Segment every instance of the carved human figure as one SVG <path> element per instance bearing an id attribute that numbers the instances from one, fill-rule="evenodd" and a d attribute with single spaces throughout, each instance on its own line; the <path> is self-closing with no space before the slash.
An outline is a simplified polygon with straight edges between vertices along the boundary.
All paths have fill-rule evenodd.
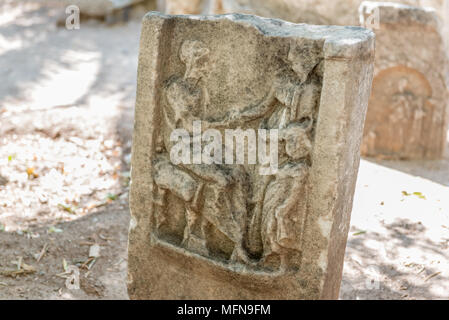
<path id="1" fill-rule="evenodd" d="M 279 156 L 280 167 L 277 174 L 273 176 L 258 176 L 255 182 L 256 186 L 253 201 L 255 207 L 250 224 L 250 229 L 248 242 L 251 253 L 262 252 L 261 264 L 266 265 L 271 265 L 273 255 L 278 257 L 280 268 L 283 272 L 288 264 L 286 256 L 293 256 L 291 250 L 299 251 L 301 227 L 306 209 L 306 186 L 309 164 L 309 155 L 312 147 L 311 138 L 320 91 L 320 80 L 310 76 L 315 69 L 320 74 L 320 47 L 314 42 L 302 41 L 291 45 L 287 58 L 286 68 L 277 74 L 271 90 L 265 102 L 252 109 L 247 109 L 244 113 L 244 117 L 254 117 L 264 111 L 268 114 L 263 118 L 260 127 L 264 129 L 278 129 L 282 144 Z"/>
<path id="2" fill-rule="evenodd" d="M 425 98 L 416 95 L 408 90 L 406 89 L 409 85 L 407 78 L 402 78 L 398 84 L 398 92 L 392 96 L 392 113 L 389 117 L 389 122 L 397 124 L 390 127 L 397 132 L 391 132 L 392 136 L 396 136 L 401 145 L 406 146 L 409 144 L 416 145 L 420 145 L 421 135 L 423 128 L 423 123 L 427 114 L 425 107 Z M 411 127 L 409 124 L 411 119 Z"/>
<path id="3" fill-rule="evenodd" d="M 310 75 L 314 69 L 319 75 L 320 61 L 320 48 L 315 44 L 310 46 L 306 43 L 291 46 L 288 56 L 288 60 L 295 74 L 297 82 L 292 99 L 278 99 L 285 107 L 278 107 L 265 124 L 268 128 L 278 128 L 280 132 L 280 138 L 283 142 L 279 158 L 280 168 L 273 180 L 267 182 L 263 200 L 261 226 L 261 235 L 263 246 L 263 253 L 262 264 L 269 265 L 274 261 L 280 267 L 280 271 L 286 271 L 288 267 L 295 267 L 293 262 L 297 257 L 294 252 L 299 253 L 302 224 L 306 214 L 307 182 L 310 161 L 309 157 L 312 147 L 312 132 L 320 95 L 320 81 Z M 316 57 L 311 60 L 305 57 Z"/>
<path id="4" fill-rule="evenodd" d="M 263 254 L 261 263 L 266 266 L 279 265 L 281 271 L 285 271 L 288 265 L 292 265 L 287 259 L 287 257 L 295 258 L 295 256 L 291 251 L 300 251 L 300 239 L 302 223 L 306 212 L 307 184 L 306 186 L 309 166 L 307 158 L 311 149 L 311 145 L 309 129 L 294 123 L 282 131 L 281 137 L 285 142 L 285 148 L 281 154 L 281 156 L 284 160 L 275 177 L 266 182 L 264 197 L 262 201 L 261 230 L 261 238 L 263 246 Z"/>
<path id="5" fill-rule="evenodd" d="M 183 77 L 173 76 L 167 80 L 164 87 L 166 103 L 163 113 L 165 123 L 163 135 L 158 148 L 161 152 L 155 167 L 155 181 L 162 195 L 168 190 L 183 200 L 185 207 L 186 225 L 183 238 L 182 245 L 190 250 L 207 256 L 207 228 L 211 225 L 216 228 L 232 241 L 235 247 L 231 257 L 232 261 L 249 261 L 243 246 L 243 238 L 245 233 L 247 213 L 246 208 L 246 196 L 244 174 L 239 167 L 227 168 L 223 165 L 185 164 L 172 165 L 166 153 L 173 147 L 174 142 L 170 140 L 171 132 L 175 129 L 180 128 L 185 129 L 191 136 L 195 133 L 192 127 L 194 121 L 201 120 L 203 128 L 214 128 L 226 126 L 227 122 L 220 122 L 210 123 L 203 120 L 210 102 L 207 90 L 201 80 L 208 68 L 208 58 L 209 50 L 201 41 L 183 41 L 180 52 L 180 59 L 185 64 L 186 69 Z M 161 200 L 161 206 L 166 204 Z M 159 217 L 162 222 L 165 218 Z"/>
<path id="6" fill-rule="evenodd" d="M 392 104 L 391 112 L 388 117 L 388 121 L 396 125 L 390 127 L 390 136 L 395 137 L 398 141 L 398 145 L 402 145 L 409 139 L 408 132 L 404 132 L 408 127 L 409 120 L 412 115 L 412 108 L 413 100 L 415 100 L 415 96 L 410 93 L 404 91 L 407 85 L 407 79 L 403 78 L 399 80 L 398 87 L 398 92 L 392 96 L 391 100 Z"/>

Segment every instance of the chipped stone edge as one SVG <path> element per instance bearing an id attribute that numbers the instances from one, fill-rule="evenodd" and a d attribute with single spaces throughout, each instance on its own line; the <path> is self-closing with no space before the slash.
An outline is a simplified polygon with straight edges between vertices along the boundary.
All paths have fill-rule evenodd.
<path id="1" fill-rule="evenodd" d="M 327 59 L 351 59 L 356 56 L 371 54 L 374 47 L 375 34 L 370 30 L 365 28 L 352 26 L 331 26 L 300 24 L 293 23 L 277 19 L 260 17 L 255 15 L 232 13 L 234 14 L 210 15 L 168 15 L 155 11 L 151 11 L 144 16 L 143 21 L 156 18 L 163 19 L 171 19 L 173 18 L 190 20 L 211 21 L 229 20 L 255 29 L 262 34 L 269 37 L 298 37 L 308 39 L 317 40 L 324 39 L 324 57 Z M 372 46 L 366 46 L 365 42 L 371 42 Z"/>

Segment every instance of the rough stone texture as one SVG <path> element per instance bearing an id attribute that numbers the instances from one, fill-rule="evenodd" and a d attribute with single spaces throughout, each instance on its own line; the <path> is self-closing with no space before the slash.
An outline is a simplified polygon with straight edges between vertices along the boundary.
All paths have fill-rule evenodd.
<path id="1" fill-rule="evenodd" d="M 371 31 L 357 27 L 337 27 L 300 25 L 247 15 L 201 16 L 168 16 L 153 12 L 144 17 L 142 30 L 132 160 L 132 179 L 130 195 L 131 218 L 130 222 L 128 292 L 132 299 L 335 299 L 338 295 L 355 184 L 359 162 L 359 151 L 372 78 L 374 53 L 374 36 Z M 175 165 L 168 160 L 172 144 L 168 138 L 174 127 L 188 128 L 197 119 L 210 128 L 279 129 L 279 172 L 271 177 L 259 175 L 260 165 Z"/>
<path id="2" fill-rule="evenodd" d="M 449 56 L 449 0 L 444 0 L 442 15 L 441 19 L 444 24 L 443 30 L 444 40 L 445 38 L 446 51 L 448 58 Z"/>
<path id="3" fill-rule="evenodd" d="M 338 25 L 358 25 L 358 9 L 363 0 L 338 0 L 334 1 L 322 0 L 222 0 L 222 4 L 224 12 L 230 13 L 234 12 L 249 13 L 267 17 L 278 18 L 293 22 L 300 23 Z M 443 9 L 445 0 L 390 0 L 393 2 L 422 7 L 426 6 L 435 8 L 442 18 L 443 16 Z"/>
<path id="4" fill-rule="evenodd" d="M 376 157 L 407 159 L 435 159 L 443 156 L 446 140 L 448 117 L 448 94 L 449 74 L 438 19 L 434 12 L 430 10 L 396 4 L 365 2 L 362 8 L 362 21 L 365 17 L 363 13 L 377 7 L 380 14 L 380 25 L 376 31 L 376 48 L 375 73 L 363 139 L 362 154 Z"/>
<path id="5" fill-rule="evenodd" d="M 363 0 L 335 0 L 331 1 L 327 0 L 158 0 L 158 11 L 170 14 L 208 14 L 239 13 L 254 14 L 264 17 L 281 19 L 292 22 L 299 23 L 330 25 L 346 25 L 359 26 L 359 8 Z M 449 0 L 390 0 L 389 2 L 421 7 L 430 7 L 435 9 L 438 16 L 444 24 L 444 35 L 446 43 L 446 47 L 449 53 Z M 381 2 L 381 0 L 377 0 L 374 2 Z"/>

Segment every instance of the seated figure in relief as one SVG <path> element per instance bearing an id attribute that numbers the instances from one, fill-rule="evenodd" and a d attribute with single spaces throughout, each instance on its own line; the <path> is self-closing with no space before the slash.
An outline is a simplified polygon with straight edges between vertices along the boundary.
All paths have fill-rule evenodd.
<path id="1" fill-rule="evenodd" d="M 185 248 L 208 257 L 207 238 L 206 229 L 212 225 L 216 228 L 234 243 L 235 248 L 231 256 L 231 261 L 239 261 L 248 262 L 249 260 L 243 247 L 243 239 L 246 229 L 247 214 L 246 205 L 246 187 L 245 175 L 238 166 L 230 168 L 222 165 L 184 164 L 173 165 L 167 155 L 174 144 L 170 139 L 171 132 L 175 129 L 181 128 L 186 130 L 192 137 L 193 133 L 193 121 L 201 120 L 203 129 L 224 127 L 229 124 L 224 121 L 213 123 L 203 120 L 209 104 L 207 89 L 202 82 L 202 77 L 208 69 L 208 58 L 209 50 L 201 41 L 186 41 L 181 45 L 180 58 L 187 68 L 183 76 L 173 76 L 166 81 L 164 88 L 165 107 L 162 112 L 164 124 L 164 131 L 158 145 L 160 153 L 156 160 L 154 177 L 160 196 L 160 205 L 165 206 L 164 199 L 165 192 L 169 191 L 178 196 L 184 202 L 186 223 L 182 244 Z M 161 225 L 164 221 L 164 217 L 157 217 Z M 190 150 L 194 150 L 190 144 Z"/>

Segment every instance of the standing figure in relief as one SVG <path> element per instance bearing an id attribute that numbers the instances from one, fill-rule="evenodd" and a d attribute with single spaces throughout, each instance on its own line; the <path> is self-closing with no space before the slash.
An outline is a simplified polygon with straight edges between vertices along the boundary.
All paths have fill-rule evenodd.
<path id="1" fill-rule="evenodd" d="M 256 167 L 255 174 L 255 193 L 251 202 L 255 205 L 249 226 L 248 247 L 252 254 L 261 253 L 261 262 L 263 266 L 278 267 L 284 271 L 290 263 L 286 260 L 286 256 L 294 256 L 291 251 L 299 251 L 300 239 L 302 224 L 306 214 L 307 182 L 309 163 L 309 157 L 312 147 L 311 139 L 319 102 L 321 88 L 320 79 L 316 78 L 322 75 L 321 45 L 313 40 L 301 40 L 291 44 L 288 54 L 285 68 L 276 74 L 275 79 L 270 91 L 262 103 L 247 108 L 237 116 L 248 121 L 262 117 L 262 121 L 260 125 L 261 129 L 279 129 L 280 148 L 278 173 L 272 176 L 260 176 Z"/>
<path id="2" fill-rule="evenodd" d="M 310 163 L 310 155 L 312 148 L 312 131 L 315 123 L 320 94 L 320 81 L 310 74 L 315 70 L 319 75 L 321 66 L 319 53 L 321 49 L 316 42 L 303 42 L 291 47 L 288 55 L 288 59 L 300 90 L 300 94 L 295 93 L 299 90 L 290 90 L 294 92 L 290 101 L 288 93 L 286 99 L 278 99 L 281 104 L 263 125 L 268 128 L 277 128 L 282 142 L 279 158 L 280 168 L 274 178 L 266 182 L 262 203 L 261 235 L 263 247 L 262 265 L 279 267 L 281 272 L 295 265 L 294 261 L 300 251 L 302 229 L 307 209 L 307 182 Z M 288 261 L 289 256 L 292 261 Z"/>

